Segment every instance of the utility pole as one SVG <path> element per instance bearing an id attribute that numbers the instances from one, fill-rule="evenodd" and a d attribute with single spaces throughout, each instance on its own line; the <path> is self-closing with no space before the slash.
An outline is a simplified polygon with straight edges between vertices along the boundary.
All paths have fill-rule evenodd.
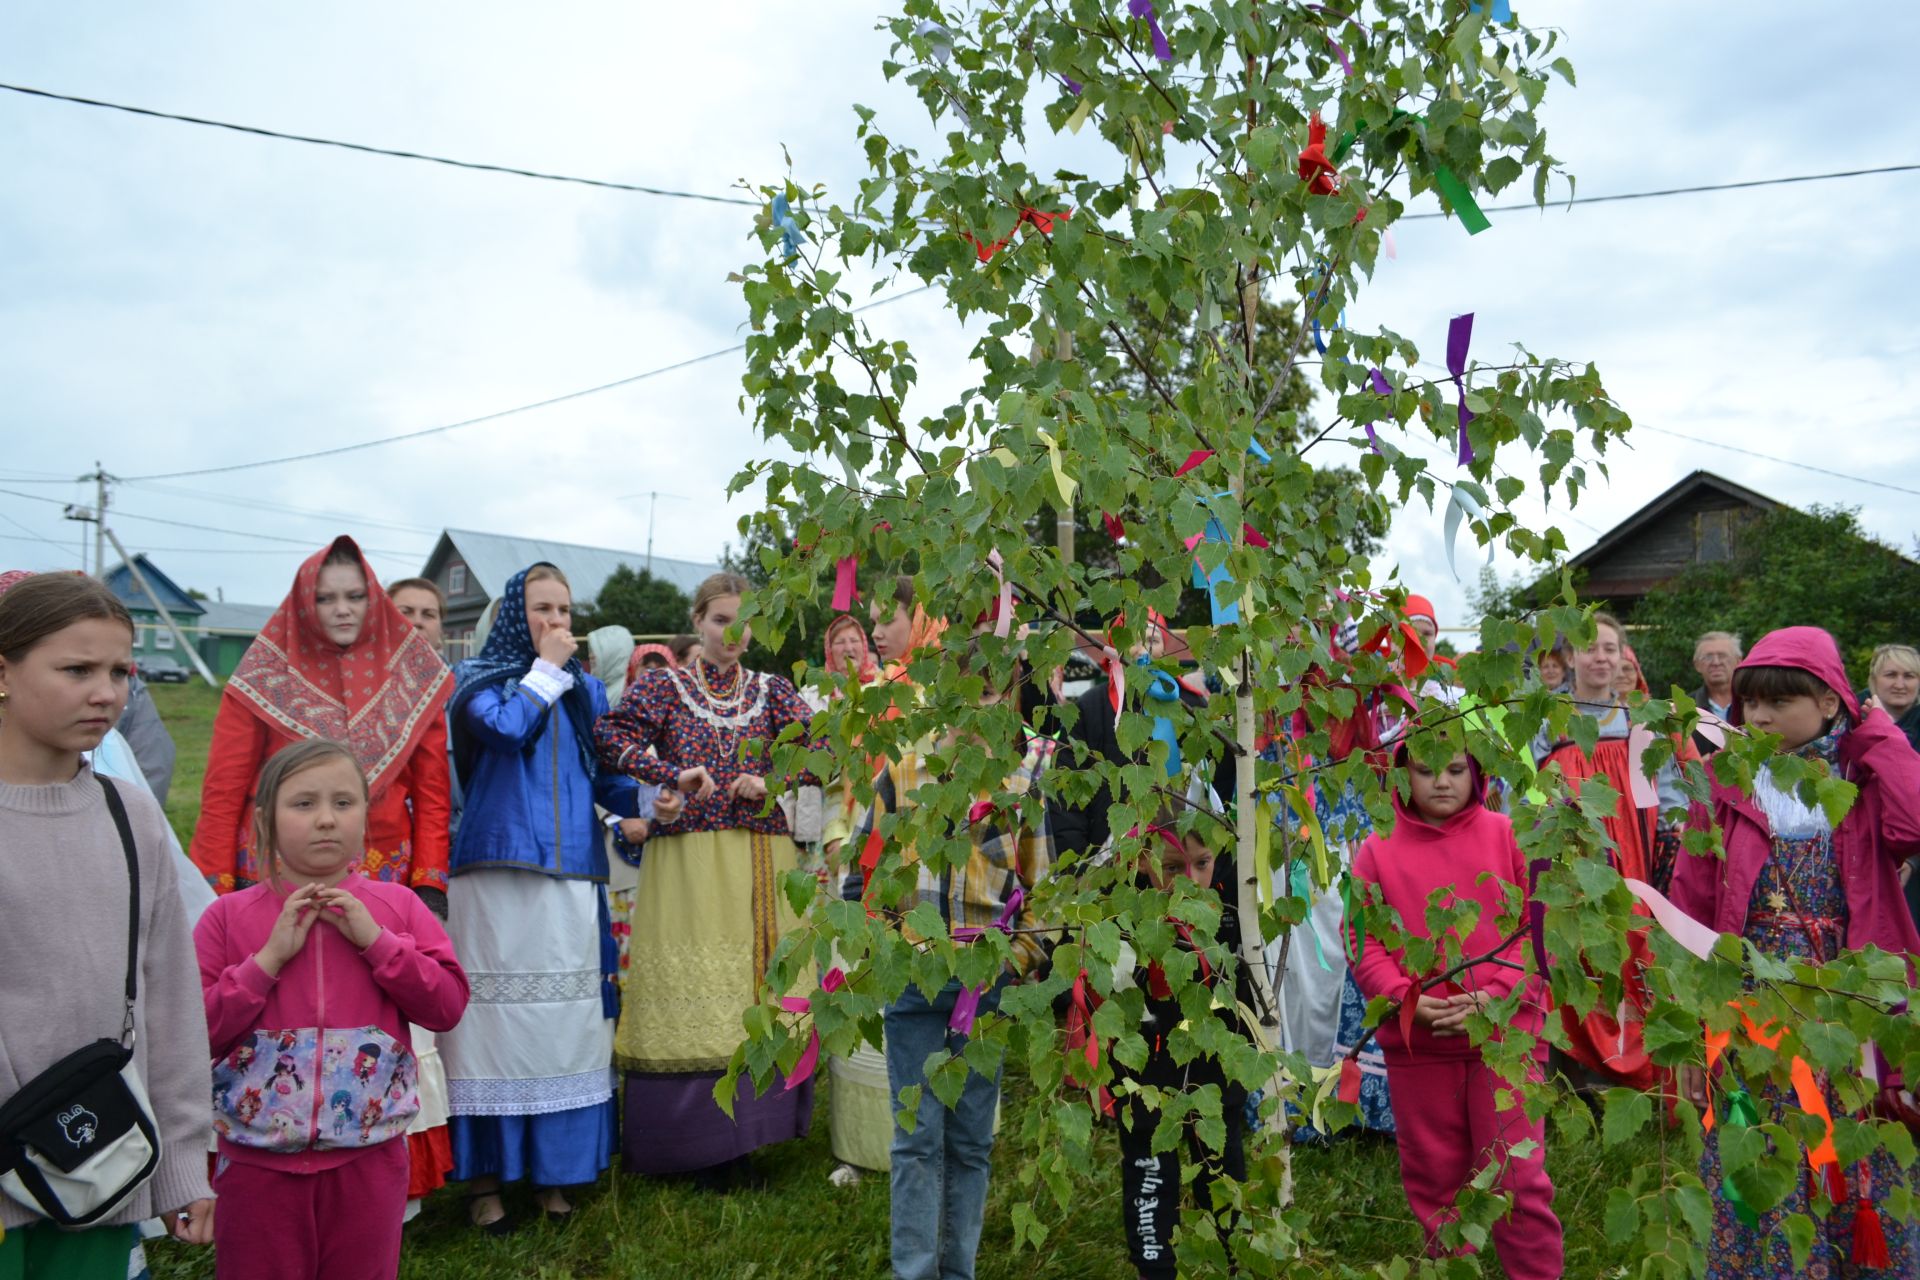
<path id="1" fill-rule="evenodd" d="M 646 551 L 646 570 L 651 577 L 653 554 L 654 524 L 654 517 L 657 501 L 659 495 L 657 491 L 649 491 L 650 501 L 648 535 Z"/>
<path id="2" fill-rule="evenodd" d="M 92 477 L 96 484 L 96 510 L 94 562 L 94 577 L 104 579 L 105 515 L 109 499 L 107 486 L 108 478 L 100 461 L 96 459 L 96 469 Z"/>
<path id="3" fill-rule="evenodd" d="M 179 648 L 211 688 L 218 689 L 220 684 L 197 649 L 191 642 L 117 537 L 107 530 L 103 520 L 98 527 L 101 537 L 109 539 L 127 567 L 134 583 L 147 597 L 175 638 Z"/>
<path id="4" fill-rule="evenodd" d="M 96 486 L 96 503 L 91 510 L 70 504 L 66 511 L 67 519 L 94 523 L 93 576 L 104 580 L 105 511 L 109 500 L 108 484 L 110 479 L 100 462 L 96 459 L 96 471 L 76 478 L 78 482 L 93 481 Z M 86 569 L 86 546 L 83 535 L 82 548 L 82 569 Z"/>

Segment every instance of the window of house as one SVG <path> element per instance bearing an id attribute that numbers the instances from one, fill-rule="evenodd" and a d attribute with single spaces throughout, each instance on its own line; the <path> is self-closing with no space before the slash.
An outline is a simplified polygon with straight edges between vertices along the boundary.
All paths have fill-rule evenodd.
<path id="1" fill-rule="evenodd" d="M 165 650 L 172 650 L 175 646 L 175 638 L 171 630 L 163 624 L 156 624 L 153 628 L 153 644 L 156 649 Z"/>
<path id="2" fill-rule="evenodd" d="M 1723 562 L 1731 557 L 1732 510 L 1726 509 L 1700 512 L 1696 517 L 1696 561 L 1704 563 Z"/>
<path id="3" fill-rule="evenodd" d="M 457 562 L 449 566 L 448 573 L 447 593 L 451 597 L 457 597 L 465 595 L 467 591 L 467 570 L 464 564 Z"/>

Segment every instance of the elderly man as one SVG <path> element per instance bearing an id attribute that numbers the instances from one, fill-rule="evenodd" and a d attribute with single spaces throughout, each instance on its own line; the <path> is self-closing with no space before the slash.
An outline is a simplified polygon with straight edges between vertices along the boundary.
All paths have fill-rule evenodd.
<path id="1" fill-rule="evenodd" d="M 1693 664 L 1704 683 L 1690 695 L 1698 705 L 1723 719 L 1729 718 L 1732 708 L 1732 684 L 1734 671 L 1743 655 L 1739 637 L 1726 631 L 1711 631 L 1702 635 L 1696 643 Z"/>

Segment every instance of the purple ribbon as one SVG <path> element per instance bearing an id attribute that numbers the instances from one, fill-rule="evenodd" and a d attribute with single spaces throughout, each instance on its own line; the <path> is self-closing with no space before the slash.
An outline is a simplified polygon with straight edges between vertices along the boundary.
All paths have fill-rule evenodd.
<path id="1" fill-rule="evenodd" d="M 1530 861 L 1528 875 L 1528 895 L 1527 910 L 1532 947 L 1537 971 L 1543 981 L 1547 980 L 1549 972 L 1548 956 L 1544 939 L 1545 904 L 1537 899 L 1536 892 L 1540 877 L 1551 865 L 1551 858 L 1537 858 Z"/>
<path id="2" fill-rule="evenodd" d="M 1351 77 L 1356 73 L 1343 46 L 1329 35 L 1327 38 L 1335 53 L 1347 77 Z"/>
<path id="3" fill-rule="evenodd" d="M 1475 416 L 1466 406 L 1464 378 L 1474 315 L 1468 313 L 1452 318 L 1449 326 L 1447 349 L 1447 366 L 1459 396 L 1458 417 L 1458 465 L 1468 465 L 1475 457 L 1468 433 L 1468 425 Z"/>
<path id="4" fill-rule="evenodd" d="M 962 1035 L 971 1034 L 980 1001 L 988 989 L 988 983 L 974 987 L 963 988 L 956 998 L 949 1022 L 949 1030 Z M 1010 935 L 1024 900 L 1024 889 L 1016 886 L 995 922 L 989 927 Z M 974 940 L 983 935 L 986 930 L 976 926 L 962 926 L 952 930 L 952 939 L 957 942 Z"/>
<path id="5" fill-rule="evenodd" d="M 1083 92 L 1084 86 L 1079 82 L 1062 73 L 1056 73 L 1063 84 L 1073 95 L 1078 96 Z"/>
<path id="6" fill-rule="evenodd" d="M 1157 12 L 1153 0 L 1129 0 L 1129 11 L 1132 18 L 1144 20 L 1148 23 L 1156 57 L 1164 63 L 1171 63 L 1172 57 L 1169 42 L 1157 19 Z"/>
<path id="7" fill-rule="evenodd" d="M 1369 379 L 1372 389 L 1379 395 L 1390 397 L 1393 393 L 1392 387 L 1380 369 L 1374 367 L 1369 370 Z M 1364 425 L 1372 450 L 1376 453 L 1381 453 L 1374 425 L 1370 422 Z"/>

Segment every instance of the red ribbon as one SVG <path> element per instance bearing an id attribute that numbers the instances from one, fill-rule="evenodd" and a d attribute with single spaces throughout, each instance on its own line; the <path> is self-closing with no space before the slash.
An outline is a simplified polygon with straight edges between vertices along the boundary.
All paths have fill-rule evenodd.
<path id="1" fill-rule="evenodd" d="M 1336 1096 L 1340 1101 L 1356 1106 L 1360 1099 L 1362 1080 L 1362 1074 L 1353 1057 L 1342 1057 L 1339 1070 L 1339 1082 Z"/>
<path id="2" fill-rule="evenodd" d="M 1300 152 L 1298 169 L 1301 179 L 1307 182 L 1311 193 L 1318 195 L 1334 194 L 1338 186 L 1338 170 L 1328 159 L 1325 151 L 1327 128 L 1317 111 L 1309 119 L 1309 145 Z"/>
<path id="3" fill-rule="evenodd" d="M 875 883 L 877 869 L 883 852 L 883 843 L 876 814 L 875 825 L 868 834 L 859 862 L 863 875 L 862 901 L 867 905 L 867 914 L 871 918 L 875 913 L 870 901 Z"/>
<path id="4" fill-rule="evenodd" d="M 1020 224 L 1031 224 L 1044 235 L 1050 235 L 1054 230 L 1056 222 L 1070 220 L 1072 209 L 1055 214 L 1048 213 L 1026 206 L 1021 211 L 1016 222 L 1016 230 Z M 999 251 L 1011 242 L 1011 237 L 995 240 L 990 243 L 984 243 L 970 232 L 962 232 L 963 237 L 974 246 L 979 262 L 988 262 Z"/>
<path id="5" fill-rule="evenodd" d="M 1105 530 L 1116 543 L 1121 541 L 1125 535 L 1125 526 L 1119 519 L 1110 513 L 1102 511 L 1102 518 Z"/>
<path id="6" fill-rule="evenodd" d="M 1270 549 L 1270 541 L 1250 524 L 1243 524 L 1243 530 L 1246 540 L 1251 546 L 1261 549 Z"/>
<path id="7" fill-rule="evenodd" d="M 1182 476 L 1191 471 L 1209 458 L 1213 456 L 1213 450 L 1197 449 L 1191 452 L 1186 461 L 1172 474 L 1176 477 Z"/>

